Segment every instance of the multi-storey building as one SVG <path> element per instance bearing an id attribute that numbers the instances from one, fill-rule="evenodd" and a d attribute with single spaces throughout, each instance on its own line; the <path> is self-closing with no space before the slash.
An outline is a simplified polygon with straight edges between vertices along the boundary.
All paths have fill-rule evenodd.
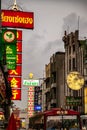
<path id="1" fill-rule="evenodd" d="M 85 83 L 81 89 L 77 90 L 73 90 L 69 88 L 66 82 L 65 83 L 65 96 L 69 99 L 67 100 L 66 103 L 66 107 L 69 108 L 77 110 L 81 112 L 83 112 L 87 111 L 86 109 L 85 102 L 84 103 L 85 99 L 87 103 L 87 97 L 84 98 L 85 95 L 86 97 L 87 91 L 87 87 L 86 89 L 87 85 L 87 49 L 86 40 L 79 40 L 79 31 L 77 30 L 74 32 L 69 33 L 71 34 L 67 34 L 66 30 L 65 33 L 65 34 L 63 38 L 65 50 L 65 78 L 67 78 L 68 73 L 74 71 L 78 72 L 82 75 L 85 80 Z M 68 105 L 67 102 L 67 101 L 68 101 Z M 69 101 L 70 99 L 70 103 Z"/>
<path id="2" fill-rule="evenodd" d="M 43 85 L 43 92 L 44 98 L 42 98 L 46 100 L 44 100 L 44 104 L 43 107 L 44 105 L 43 112 L 45 110 L 49 110 L 50 108 L 50 83 L 51 75 L 50 68 L 50 64 L 51 63 L 45 65 L 45 79 Z"/>
<path id="3" fill-rule="evenodd" d="M 42 110 L 48 113 L 50 113 L 46 110 L 50 110 L 51 114 L 53 111 L 52 107 L 53 108 L 61 107 L 65 108 L 72 109 L 76 110 L 82 113 L 86 113 L 87 115 L 87 40 L 79 40 L 79 31 L 77 30 L 74 32 L 69 33 L 71 34 L 67 34 L 65 31 L 65 35 L 63 37 L 65 52 L 57 52 L 50 57 L 50 61 L 49 64 L 45 65 L 45 79 L 43 80 L 42 87 L 42 108 L 43 108 Z M 76 76 L 76 78 L 73 82 L 73 85 L 77 85 L 77 82 L 80 81 L 83 81 L 83 86 L 81 82 L 79 86 L 82 85 L 81 88 L 75 90 L 70 88 L 68 82 L 67 84 L 67 79 L 68 75 L 72 72 L 74 72 L 74 74 L 78 74 L 79 78 L 79 80 L 78 79 Z M 43 116 L 42 116 L 44 112 L 40 113 L 39 113 L 33 117 L 32 116 L 31 123 L 33 126 L 34 124 L 33 122 L 35 118 L 37 120 L 42 124 L 43 122 Z M 76 84 L 74 84 L 74 82 L 76 79 Z M 75 87 L 79 87 L 77 86 L 72 86 Z M 73 79 L 73 77 L 70 78 Z"/>
<path id="4" fill-rule="evenodd" d="M 63 52 L 56 52 L 51 58 L 50 56 L 50 61 L 48 65 L 45 65 L 45 69 L 46 75 L 44 92 L 45 96 L 45 103 L 44 110 L 49 110 L 50 108 L 61 107 L 61 106 L 63 107 L 72 109 L 77 110 L 82 113 L 87 113 L 87 43 L 86 45 L 87 41 L 85 40 L 80 40 L 79 37 L 79 31 L 77 30 L 74 32 L 69 33 L 71 34 L 67 34 L 65 30 L 65 34 L 63 37 L 64 45 L 65 49 L 65 53 Z M 70 89 L 66 81 L 67 81 L 67 77 L 70 72 L 79 72 L 82 77 L 83 77 L 84 81 L 85 81 L 83 86 L 81 89 L 77 90 Z"/>
<path id="5" fill-rule="evenodd" d="M 64 66 L 65 68 L 65 60 L 64 62 L 65 53 L 63 52 L 56 52 L 55 55 L 54 53 L 50 59 L 50 63 L 49 64 L 45 66 L 46 77 L 45 82 L 45 90 L 44 90 L 46 102 L 45 103 L 45 110 L 48 110 L 52 108 L 59 107 L 64 107 L 65 100 L 63 99 L 65 99 L 64 96 L 64 84 L 65 78 L 64 80 L 65 75 L 64 70 L 65 72 Z"/>

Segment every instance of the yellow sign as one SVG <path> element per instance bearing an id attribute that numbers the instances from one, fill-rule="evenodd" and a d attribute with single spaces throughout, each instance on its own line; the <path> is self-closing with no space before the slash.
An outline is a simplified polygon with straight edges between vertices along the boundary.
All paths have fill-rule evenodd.
<path id="1" fill-rule="evenodd" d="M 76 71 L 73 71 L 69 73 L 67 77 L 67 83 L 68 87 L 72 89 L 73 90 L 78 90 L 82 88 L 84 84 L 84 80 L 83 75 L 82 77 L 80 73 Z"/>

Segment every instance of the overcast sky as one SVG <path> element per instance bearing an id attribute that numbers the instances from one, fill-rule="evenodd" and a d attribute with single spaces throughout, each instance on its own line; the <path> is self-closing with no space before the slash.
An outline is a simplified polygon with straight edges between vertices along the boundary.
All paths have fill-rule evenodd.
<path id="1" fill-rule="evenodd" d="M 32 30 L 27 29 L 23 29 L 23 43 L 22 41 L 23 48 L 22 52 L 23 52 L 22 56 L 23 58 L 22 69 L 23 67 L 22 73 L 22 77 L 23 79 L 27 79 L 29 78 L 29 74 L 30 72 L 34 73 L 34 79 L 43 78 L 44 73 L 45 69 L 45 64 L 48 64 L 50 60 L 50 58 L 54 53 L 58 51 L 63 51 L 64 53 L 64 45 L 62 41 L 62 38 L 66 29 L 69 34 L 72 31 L 74 31 L 79 28 L 80 34 L 80 39 L 84 39 L 84 37 L 87 37 L 87 0 L 16 0 L 17 4 L 24 10 L 22 11 L 30 12 L 34 12 L 34 29 Z M 28 89 L 23 86 L 22 97 L 22 101 L 17 101 L 17 103 L 15 102 L 18 107 L 25 108 L 27 107 L 27 93 L 25 89 Z M 2 0 L 2 1 L 1 5 L 2 9 L 8 9 L 14 2 L 14 0 Z"/>

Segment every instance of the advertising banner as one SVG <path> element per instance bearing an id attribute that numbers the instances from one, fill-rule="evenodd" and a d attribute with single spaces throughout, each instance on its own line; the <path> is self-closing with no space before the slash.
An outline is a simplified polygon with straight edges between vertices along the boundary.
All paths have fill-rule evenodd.
<path id="1" fill-rule="evenodd" d="M 2 44 L 5 44 L 3 43 L 8 44 L 8 43 L 15 44 L 16 46 L 17 40 L 17 31 L 13 29 L 2 29 Z"/>
<path id="2" fill-rule="evenodd" d="M 22 41 L 22 30 L 17 30 L 17 41 Z"/>
<path id="3" fill-rule="evenodd" d="M 17 50 L 18 54 L 20 51 L 22 54 L 22 42 L 17 42 Z"/>
<path id="4" fill-rule="evenodd" d="M 81 96 L 79 97 L 67 96 L 66 97 L 66 105 L 71 106 L 81 106 L 82 104 L 82 97 Z"/>
<path id="5" fill-rule="evenodd" d="M 21 100 L 21 89 L 12 89 L 12 93 L 13 95 L 12 100 Z"/>
<path id="6" fill-rule="evenodd" d="M 16 63 L 18 64 L 22 64 L 22 54 L 18 53 L 20 54 L 17 54 L 17 58 Z"/>
<path id="7" fill-rule="evenodd" d="M 26 12 L 20 11 L 6 10 L 2 10 L 1 16 L 2 22 L 2 27 L 7 27 L 16 28 L 33 29 L 34 27 L 34 13 L 32 12 Z"/>
<path id="8" fill-rule="evenodd" d="M 22 68 L 21 63 L 20 65 L 16 65 L 16 69 L 14 70 L 8 70 L 10 76 L 21 76 Z"/>
<path id="9" fill-rule="evenodd" d="M 10 45 L 6 45 L 6 59 L 7 67 L 8 69 L 12 69 L 12 70 L 16 68 L 16 64 L 17 56 L 15 55 L 17 55 L 16 51 L 17 53 L 16 49 L 16 45 L 12 44 L 8 44 Z"/>
<path id="10" fill-rule="evenodd" d="M 11 84 L 11 88 L 17 89 L 21 88 L 21 77 L 8 77 L 8 81 L 9 80 Z"/>
<path id="11" fill-rule="evenodd" d="M 12 95 L 13 95 L 11 99 L 14 100 L 21 100 L 21 84 L 22 70 L 22 31 L 21 30 L 17 30 L 17 36 L 16 49 L 15 49 L 17 53 L 16 54 L 16 68 L 14 69 L 9 69 L 8 72 L 9 73 L 8 80 L 10 81 L 12 90 Z M 8 45 L 10 45 L 9 43 Z"/>

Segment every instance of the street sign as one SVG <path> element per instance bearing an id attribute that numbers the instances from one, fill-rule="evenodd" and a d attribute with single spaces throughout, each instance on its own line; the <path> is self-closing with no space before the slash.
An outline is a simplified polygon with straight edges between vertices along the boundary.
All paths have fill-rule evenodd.
<path id="1" fill-rule="evenodd" d="M 33 80 L 23 80 L 23 85 L 30 86 L 39 86 L 39 80 L 35 80 L 31 79 Z"/>

